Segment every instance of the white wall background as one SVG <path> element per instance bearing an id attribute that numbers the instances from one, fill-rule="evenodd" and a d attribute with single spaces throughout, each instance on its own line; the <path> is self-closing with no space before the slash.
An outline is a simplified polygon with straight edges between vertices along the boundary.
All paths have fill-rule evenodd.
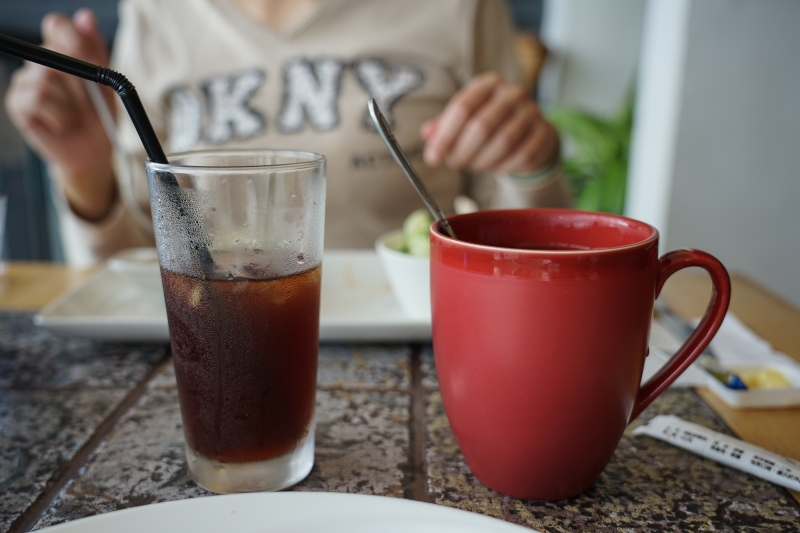
<path id="1" fill-rule="evenodd" d="M 559 104 L 575 107 L 604 116 L 614 115 L 619 110 L 632 85 L 635 77 L 641 39 L 645 0 L 546 0 L 543 7 L 541 37 L 548 47 L 551 55 L 541 75 L 539 98 L 543 105 Z"/>
<path id="2" fill-rule="evenodd" d="M 696 247 L 716 255 L 731 271 L 743 273 L 800 307 L 800 3 L 796 0 L 693 0 L 690 9 L 683 85 L 674 158 L 672 193 L 669 200 L 667 248 Z"/>
<path id="3" fill-rule="evenodd" d="M 575 106 L 606 115 L 617 111 L 635 74 L 637 81 L 637 99 L 626 213 L 654 224 L 662 232 L 662 250 L 686 247 L 701 248 L 719 257 L 732 272 L 742 273 L 800 308 L 800 0 L 548 0 L 544 6 L 542 36 L 556 56 L 543 73 L 540 95 L 543 103 Z"/>
<path id="4" fill-rule="evenodd" d="M 661 233 L 660 245 L 661 253 L 665 251 L 668 234 L 669 210 L 672 191 L 680 114 L 684 84 L 685 63 L 691 0 L 649 0 L 645 14 L 643 34 L 638 72 L 633 134 L 629 159 L 629 172 L 625 206 L 626 215 L 646 222 L 656 227 Z"/>

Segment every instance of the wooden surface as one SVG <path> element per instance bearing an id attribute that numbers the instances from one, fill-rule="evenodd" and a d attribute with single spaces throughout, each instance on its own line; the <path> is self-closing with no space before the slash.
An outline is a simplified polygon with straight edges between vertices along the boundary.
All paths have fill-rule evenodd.
<path id="1" fill-rule="evenodd" d="M 88 277 L 92 274 L 92 270 L 78 271 L 58 264 L 38 262 L 10 262 L 5 273 L 0 279 L 0 309 L 13 310 L 38 310 L 59 295 Z"/>
<path id="2" fill-rule="evenodd" d="M 771 343 L 774 348 L 800 361 L 800 312 L 789 304 L 743 277 L 733 276 L 730 310 L 757 334 Z M 726 423 L 731 430 L 744 440 L 784 456 L 800 461 L 800 408 L 768 409 L 734 409 L 726 405 L 708 389 L 702 388 L 697 390 L 701 397 Z M 711 282 L 703 272 L 686 272 L 677 274 L 667 282 L 663 292 L 663 297 L 671 308 L 687 319 L 700 316 L 707 305 L 711 292 Z M 800 502 L 800 492 L 793 492 L 794 497 Z"/>
<path id="3" fill-rule="evenodd" d="M 756 333 L 767 340 L 778 350 L 800 361 L 800 311 L 742 276 L 732 276 L 733 289 L 730 310 Z M 740 438 L 774 452 L 800 461 L 800 408 L 744 410 L 731 409 L 706 389 L 699 389 L 698 393 Z M 36 310 L 91 275 L 92 271 L 78 271 L 56 264 L 11 262 L 0 282 L 0 309 L 15 309 Z M 700 317 L 709 299 L 711 287 L 708 277 L 703 272 L 685 271 L 674 276 L 668 281 L 663 291 L 663 297 L 674 310 L 685 318 Z M 794 491 L 795 498 L 800 502 L 800 493 Z"/>

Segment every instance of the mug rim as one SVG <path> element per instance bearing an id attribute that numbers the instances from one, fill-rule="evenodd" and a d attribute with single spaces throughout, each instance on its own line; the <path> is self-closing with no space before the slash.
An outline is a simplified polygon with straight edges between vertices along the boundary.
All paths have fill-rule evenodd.
<path id="1" fill-rule="evenodd" d="M 591 216 L 621 220 L 650 229 L 650 234 L 644 239 L 633 243 L 620 246 L 584 249 L 554 250 L 515 248 L 474 243 L 451 238 L 440 230 L 438 221 L 434 221 L 429 230 L 431 235 L 443 240 L 451 245 L 482 252 L 494 252 L 499 251 L 532 256 L 544 255 L 549 256 L 572 256 L 603 253 L 615 253 L 649 245 L 659 239 L 659 232 L 654 226 L 642 221 L 621 215 L 591 211 L 560 208 L 528 208 L 524 209 L 482 210 L 474 212 L 449 216 L 445 218 L 451 223 L 459 219 L 486 216 L 490 214 L 495 214 L 529 212 L 545 212 L 554 214 Z"/>

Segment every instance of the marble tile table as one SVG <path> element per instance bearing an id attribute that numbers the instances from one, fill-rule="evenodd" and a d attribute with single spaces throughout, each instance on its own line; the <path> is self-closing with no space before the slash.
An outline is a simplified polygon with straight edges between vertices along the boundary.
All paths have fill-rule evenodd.
<path id="1" fill-rule="evenodd" d="M 629 427 L 608 467 L 589 491 L 575 498 L 554 502 L 516 500 L 489 490 L 474 478 L 459 451 L 441 406 L 431 345 L 323 344 L 320 349 L 317 402 L 316 463 L 309 477 L 289 490 L 348 492 L 418 500 L 478 512 L 544 532 L 669 531 L 800 531 L 800 506 L 790 491 L 647 437 L 630 435 L 632 428 L 656 415 L 670 413 L 726 433 L 748 424 L 712 409 L 703 392 L 671 388 Z M 175 379 L 167 345 L 108 343 L 57 337 L 32 325 L 32 311 L 0 311 L 0 533 L 29 531 L 95 514 L 171 500 L 213 496 L 192 481 L 186 467 Z M 781 447 L 781 433 L 772 431 L 776 449 Z"/>

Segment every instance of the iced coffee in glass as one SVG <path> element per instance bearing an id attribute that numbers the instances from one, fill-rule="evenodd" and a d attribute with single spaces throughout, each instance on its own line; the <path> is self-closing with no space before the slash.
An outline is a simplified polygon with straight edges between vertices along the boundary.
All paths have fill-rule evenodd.
<path id="1" fill-rule="evenodd" d="M 154 226 L 160 263 L 190 472 L 199 485 L 218 493 L 278 490 L 301 481 L 312 468 L 314 452 L 314 422 L 325 189 L 325 158 L 315 153 L 290 151 L 208 151 L 172 155 L 169 166 L 147 162 Z"/>

